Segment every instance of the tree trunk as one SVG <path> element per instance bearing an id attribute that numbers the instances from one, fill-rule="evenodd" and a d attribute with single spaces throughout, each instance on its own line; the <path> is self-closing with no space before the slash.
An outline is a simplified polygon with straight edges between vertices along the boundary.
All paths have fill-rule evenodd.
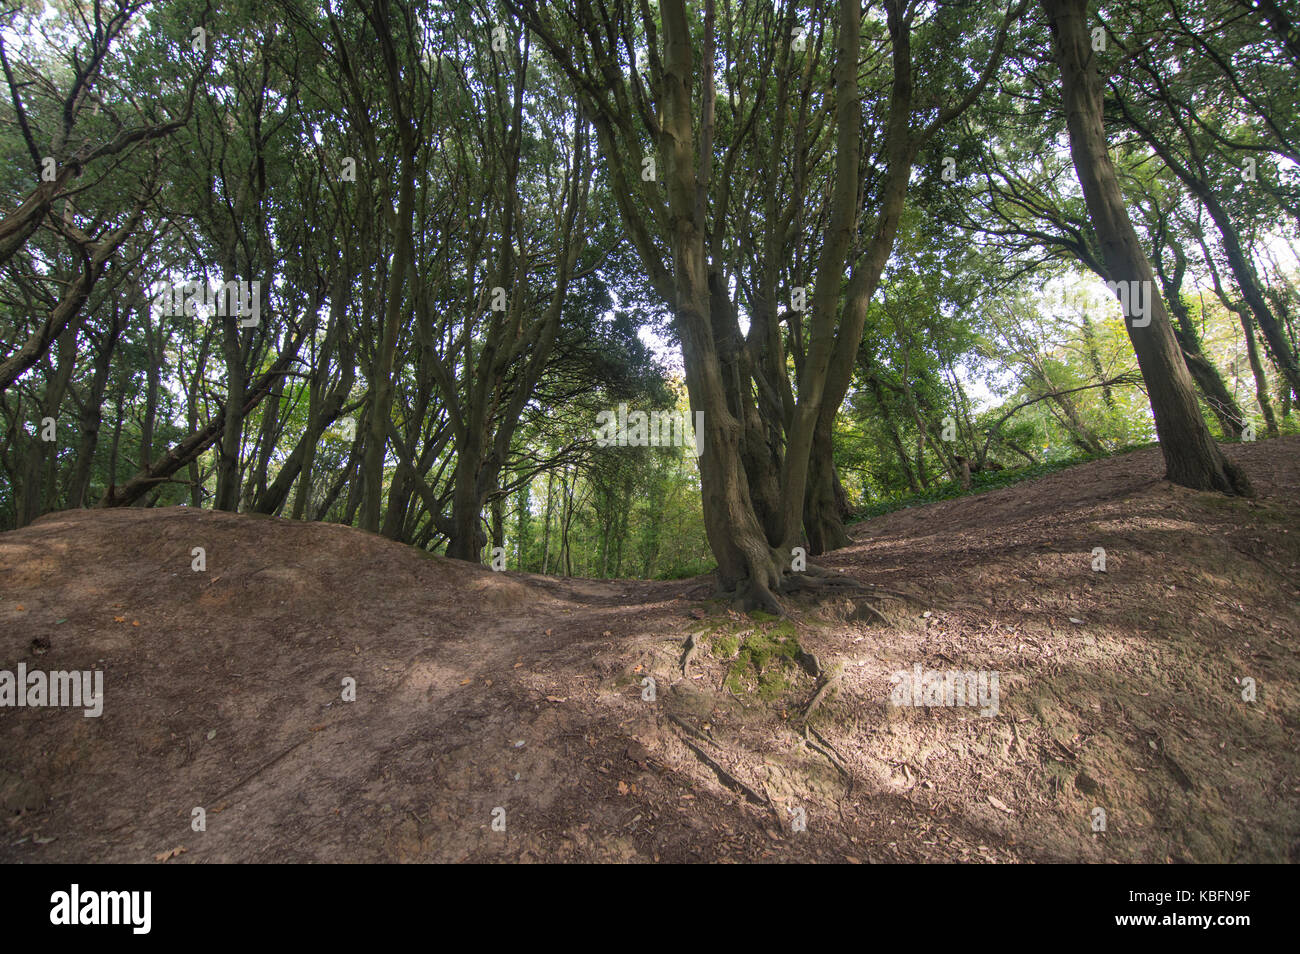
<path id="1" fill-rule="evenodd" d="M 1058 407 L 1062 414 L 1061 422 L 1069 432 L 1079 447 L 1086 453 L 1095 457 L 1104 456 L 1105 451 L 1096 435 L 1086 424 L 1070 396 L 1055 389 L 1051 382 L 1042 376 L 1043 386 L 1049 389 L 1049 399 Z"/>
<path id="2" fill-rule="evenodd" d="M 453 482 L 452 520 L 453 530 L 446 551 L 448 557 L 480 563 L 483 548 L 488 540 L 481 526 L 483 496 L 480 492 L 479 484 L 483 471 L 483 460 L 481 442 L 470 436 L 457 450 L 457 458 Z"/>
<path id="3" fill-rule="evenodd" d="M 225 314 L 221 319 L 223 329 L 223 347 L 227 376 L 227 393 L 217 454 L 217 485 L 213 506 L 216 510 L 233 512 L 237 509 L 240 489 L 240 453 L 244 419 L 243 410 L 247 382 L 237 317 Z M 229 268 L 228 275 L 235 271 Z"/>
<path id="4" fill-rule="evenodd" d="M 702 503 L 707 537 L 718 564 L 718 581 L 723 592 L 733 593 L 739 606 L 782 611 L 774 595 L 779 588 L 785 562 L 770 545 L 753 505 L 741 456 L 741 423 L 730 410 L 712 327 L 703 228 L 703 211 L 697 203 L 697 186 L 706 186 L 697 173 L 695 149 L 692 36 L 683 0 L 666 0 L 662 4 L 665 82 L 661 148 L 667 155 L 667 190 L 671 221 L 676 326 L 681 339 L 691 411 L 704 414 L 704 434 L 697 437 L 702 449 L 700 461 Z M 712 85 L 713 69 L 703 71 L 705 83 Z"/>
<path id="5" fill-rule="evenodd" d="M 123 325 L 122 312 L 119 306 L 114 305 L 110 326 L 95 360 L 94 370 L 88 392 L 82 403 L 83 410 L 81 419 L 80 436 L 72 477 L 69 483 L 67 505 L 71 509 L 77 509 L 85 506 L 90 483 L 91 471 L 102 420 L 102 405 L 114 353 Z"/>
<path id="6" fill-rule="evenodd" d="M 16 527 L 27 526 L 44 512 L 53 508 L 56 488 L 53 484 L 56 472 L 43 474 L 47 459 L 57 461 L 58 431 L 56 426 L 54 442 L 44 441 L 44 420 L 47 416 L 57 422 L 60 407 L 72 376 L 77 347 L 78 327 L 70 326 L 59 336 L 56 347 L 57 361 L 52 374 L 47 378 L 41 399 L 35 405 L 35 433 L 29 444 L 23 463 L 25 470 L 20 493 L 16 498 Z"/>
<path id="7" fill-rule="evenodd" d="M 837 474 L 833 457 L 833 435 L 828 423 L 830 417 L 818 419 L 811 450 L 808 485 L 805 505 L 804 522 L 810 554 L 817 555 L 849 545 L 851 541 L 843 522 L 848 513 L 844 493 Z"/>
<path id="8" fill-rule="evenodd" d="M 1247 354 L 1256 387 L 1256 398 L 1265 420 L 1267 436 L 1276 437 L 1280 434 L 1268 392 L 1267 379 L 1249 316 L 1249 310 L 1245 305 L 1238 307 L 1237 312 L 1244 334 Z"/>
<path id="9" fill-rule="evenodd" d="M 1176 241 L 1169 245 L 1174 261 L 1173 275 L 1166 274 L 1158 259 L 1154 263 L 1168 304 L 1175 320 L 1174 332 L 1189 371 L 1218 422 L 1225 437 L 1232 440 L 1238 439 L 1244 426 L 1244 417 L 1232 394 L 1228 390 L 1212 361 L 1204 354 L 1199 335 L 1181 291 L 1187 263 L 1185 254 Z"/>
<path id="10" fill-rule="evenodd" d="M 912 493 L 920 493 L 922 489 L 913 470 L 905 448 L 900 437 L 894 417 L 885 403 L 884 390 L 875 374 L 868 375 L 868 383 L 874 396 L 884 422 L 886 433 L 897 454 L 901 469 Z"/>
<path id="11" fill-rule="evenodd" d="M 415 163 L 418 150 L 415 121 L 404 106 L 401 77 L 387 3 L 377 3 L 374 10 L 374 23 L 386 70 L 387 86 L 400 146 L 398 161 L 398 201 L 396 210 L 385 214 L 394 245 L 386 293 L 382 329 L 372 368 L 369 399 L 368 432 L 364 448 L 360 528 L 379 533 L 383 488 L 384 463 L 394 390 L 393 368 L 402 319 L 408 276 L 413 278 L 413 221 L 415 206 Z"/>
<path id="12" fill-rule="evenodd" d="M 546 503 L 543 534 L 543 546 L 541 572 L 544 576 L 548 572 L 549 566 L 551 538 L 551 523 L 553 512 L 553 498 L 554 470 L 547 470 Z"/>
<path id="13" fill-rule="evenodd" d="M 834 352 L 830 358 L 820 403 L 812 453 L 819 459 L 810 463 L 808 501 L 805 511 L 809 537 L 814 538 L 827 550 L 847 545 L 850 541 L 843 524 L 842 496 L 833 462 L 833 421 L 851 385 L 870 300 L 874 295 L 892 250 L 904 207 L 913 159 L 920 142 L 911 129 L 913 92 L 910 24 L 898 4 L 887 4 L 887 18 L 891 41 L 893 77 L 885 149 L 887 168 L 879 199 L 879 206 L 871 241 L 864 258 L 855 266 L 850 277 Z M 847 10 L 842 28 L 846 28 L 852 16 L 861 25 L 853 10 Z M 937 119 L 927 132 L 933 132 L 941 121 Z M 1000 51 L 1002 33 L 995 48 Z M 852 93 L 858 94 L 855 80 Z"/>
<path id="14" fill-rule="evenodd" d="M 1151 402 L 1157 432 L 1166 464 L 1166 477 L 1173 482 L 1196 489 L 1250 495 L 1252 490 L 1243 472 L 1223 456 L 1202 418 L 1191 380 L 1177 343 L 1161 297 L 1155 294 L 1154 275 L 1129 218 L 1109 152 L 1104 129 L 1101 88 L 1086 22 L 1087 0 L 1042 0 L 1054 37 L 1073 160 L 1108 271 L 1114 281 L 1136 283 L 1149 307 L 1145 325 L 1139 326 L 1132 306 L 1125 319 Z"/>

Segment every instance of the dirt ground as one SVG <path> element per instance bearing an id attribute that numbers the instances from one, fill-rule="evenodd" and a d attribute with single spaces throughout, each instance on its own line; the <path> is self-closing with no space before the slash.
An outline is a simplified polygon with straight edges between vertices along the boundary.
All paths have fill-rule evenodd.
<path id="1" fill-rule="evenodd" d="M 1297 740 L 1297 608 L 1300 591 L 1300 438 L 1230 447 L 1261 493 L 1254 502 L 1192 492 L 1162 482 L 1158 450 L 1139 451 L 1001 490 L 891 514 L 854 527 L 855 545 L 823 559 L 877 594 L 797 606 L 788 620 L 742 618 L 710 598 L 710 581 L 590 581 L 502 573 L 421 553 L 352 528 L 183 509 L 60 512 L 0 538 L 0 670 L 103 670 L 105 707 L 99 719 L 70 708 L 0 708 L 0 862 L 353 862 L 357 861 L 1287 862 L 1300 860 L 1300 749 Z M 999 710 L 894 705 L 892 674 L 921 669 L 999 674 Z M 206 571 L 192 570 L 193 547 L 205 549 Z M 1093 570 L 1095 547 L 1105 548 L 1106 572 Z M 205 810 L 206 831 L 194 831 L 195 808 Z"/>

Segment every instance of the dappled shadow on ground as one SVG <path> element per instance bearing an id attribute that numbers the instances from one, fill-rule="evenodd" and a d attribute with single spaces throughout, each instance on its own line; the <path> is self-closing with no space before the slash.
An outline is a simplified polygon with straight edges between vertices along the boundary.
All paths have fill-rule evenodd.
<path id="1" fill-rule="evenodd" d="M 908 596 L 906 617 L 885 626 L 802 603 L 787 621 L 741 618 L 709 598 L 707 582 L 584 581 L 502 573 L 430 556 L 350 528 L 183 509 L 86 511 L 52 515 L 0 539 L 0 669 L 103 670 L 103 717 L 50 708 L 0 708 L 0 861 L 456 861 L 461 860 L 1298 861 L 1300 756 L 1296 750 L 1296 605 L 1300 592 L 1300 440 L 1231 447 L 1262 495 L 1250 502 L 1186 491 L 1161 481 L 1158 450 L 1141 451 L 984 494 L 894 513 L 853 528 L 855 543 L 823 563 Z M 922 669 L 998 672 L 999 712 L 893 706 L 891 675 Z M 815 656 L 834 684 L 804 716 L 821 683 L 788 657 L 789 645 Z M 693 633 L 697 647 L 683 673 L 683 644 Z M 1095 547 L 1106 549 L 1106 573 L 1093 571 Z M 207 831 L 193 830 L 194 808 L 205 810 Z M 1254 679 L 1256 701 L 1242 700 L 1244 679 Z M 207 568 L 191 569 L 199 546 Z"/>

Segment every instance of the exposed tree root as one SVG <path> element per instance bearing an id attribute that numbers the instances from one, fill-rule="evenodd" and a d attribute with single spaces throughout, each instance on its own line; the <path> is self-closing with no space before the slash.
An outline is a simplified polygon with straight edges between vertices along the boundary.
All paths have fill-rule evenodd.
<path id="1" fill-rule="evenodd" d="M 825 700 L 833 690 L 837 688 L 843 674 L 842 667 L 836 667 L 833 672 L 825 674 L 821 684 L 804 710 L 802 718 L 805 723 L 813 713 Z"/>
<path id="2" fill-rule="evenodd" d="M 858 614 L 865 613 L 874 616 L 881 624 L 886 626 L 890 625 L 890 620 L 880 611 L 868 603 L 863 602 L 857 605 Z"/>
<path id="3" fill-rule="evenodd" d="M 862 582 L 837 571 L 817 566 L 809 566 L 806 572 L 787 576 L 783 581 L 783 593 L 790 597 L 809 597 L 816 603 L 828 603 L 836 600 L 848 602 L 844 617 L 853 620 L 867 620 L 889 628 L 899 623 L 880 607 L 883 603 L 908 604 L 912 598 L 902 593 Z"/>
<path id="4" fill-rule="evenodd" d="M 795 662 L 801 666 L 809 676 L 815 679 L 820 679 L 824 673 L 824 670 L 819 659 L 815 654 L 806 652 L 800 647 L 794 655 Z"/>
<path id="5" fill-rule="evenodd" d="M 728 789 L 740 795 L 746 800 L 760 807 L 766 807 L 780 817 L 771 800 L 765 795 L 760 793 L 734 775 L 715 759 L 710 756 L 699 746 L 683 735 L 678 737 L 704 765 L 711 769 L 720 782 Z M 690 734 L 713 745 L 717 744 L 679 718 L 670 714 L 670 721 Z"/>
<path id="6" fill-rule="evenodd" d="M 677 716 L 669 712 L 668 717 L 671 722 L 683 730 L 701 740 L 710 744 L 716 745 L 716 742 L 703 732 L 688 723 L 684 720 Z"/>
<path id="7" fill-rule="evenodd" d="M 893 626 L 897 622 L 875 604 L 885 601 L 909 604 L 913 598 L 904 593 L 860 581 L 833 569 L 811 564 L 802 572 L 785 571 L 775 585 L 749 579 L 736 584 L 733 589 L 720 589 L 718 595 L 731 601 L 731 608 L 735 611 L 748 613 L 758 610 L 783 618 L 790 615 L 790 600 L 807 598 L 816 603 L 837 599 L 848 600 L 853 609 L 844 615 L 849 619 L 867 619 L 884 626 Z"/>
<path id="8" fill-rule="evenodd" d="M 800 573 L 792 573 L 783 579 L 781 588 L 783 593 L 790 594 L 802 592 L 826 593 L 837 592 L 865 592 L 865 588 L 861 582 L 847 576 L 831 572 L 815 573 L 810 571 Z M 809 571 L 814 570 L 810 566 Z"/>
<path id="9" fill-rule="evenodd" d="M 750 579 L 740 582 L 732 595 L 732 608 L 737 611 L 747 613 L 757 610 L 770 613 L 777 616 L 786 616 L 786 610 L 777 596 L 767 584 Z"/>
<path id="10" fill-rule="evenodd" d="M 700 647 L 700 642 L 696 637 L 700 634 L 692 633 L 687 638 L 684 644 L 684 651 L 681 658 L 680 665 L 683 677 L 688 677 L 688 668 L 690 664 L 699 651 Z"/>
<path id="11" fill-rule="evenodd" d="M 211 804 L 218 804 L 230 795 L 269 768 L 277 763 L 303 745 L 312 740 L 314 736 L 308 736 L 291 745 L 244 777 L 211 800 Z"/>
<path id="12" fill-rule="evenodd" d="M 853 775 L 838 752 L 814 729 L 805 725 L 803 731 L 803 738 L 806 746 L 826 758 L 845 778 L 847 785 L 845 797 L 851 796 L 854 780 Z"/>

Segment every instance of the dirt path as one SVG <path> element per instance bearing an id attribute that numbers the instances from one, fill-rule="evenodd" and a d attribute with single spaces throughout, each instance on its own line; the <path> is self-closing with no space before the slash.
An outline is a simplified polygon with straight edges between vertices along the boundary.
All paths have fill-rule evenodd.
<path id="1" fill-rule="evenodd" d="M 1158 452 L 1141 451 L 987 494 L 892 514 L 855 527 L 855 544 L 824 561 L 864 582 L 904 594 L 887 625 L 843 602 L 799 609 L 789 622 L 742 619 L 710 599 L 708 582 L 587 581 L 506 574 L 426 555 L 351 528 L 181 509 L 69 512 L 0 537 L 0 669 L 104 670 L 104 716 L 68 709 L 0 708 L 0 861 L 149 861 L 183 847 L 173 861 L 741 860 L 1300 861 L 1300 756 L 1297 752 L 1297 606 L 1300 601 L 1300 439 L 1232 447 L 1263 494 L 1254 503 L 1188 492 L 1160 481 Z M 894 706 L 891 675 L 921 668 L 999 673 L 998 715 L 983 718 L 975 708 Z M 802 714 L 821 684 L 796 663 L 807 652 L 838 678 L 807 721 Z M 683 676 L 683 643 L 692 632 L 699 647 Z M 1094 547 L 1106 549 L 1106 573 L 1093 572 Z M 191 569 L 193 547 L 205 549 L 206 571 Z M 206 831 L 191 830 L 193 809 L 206 810 Z M 344 679 L 356 680 L 356 701 L 343 701 Z M 1256 683 L 1255 702 L 1242 700 L 1245 678 Z M 494 809 L 504 810 L 504 831 L 493 830 Z"/>

